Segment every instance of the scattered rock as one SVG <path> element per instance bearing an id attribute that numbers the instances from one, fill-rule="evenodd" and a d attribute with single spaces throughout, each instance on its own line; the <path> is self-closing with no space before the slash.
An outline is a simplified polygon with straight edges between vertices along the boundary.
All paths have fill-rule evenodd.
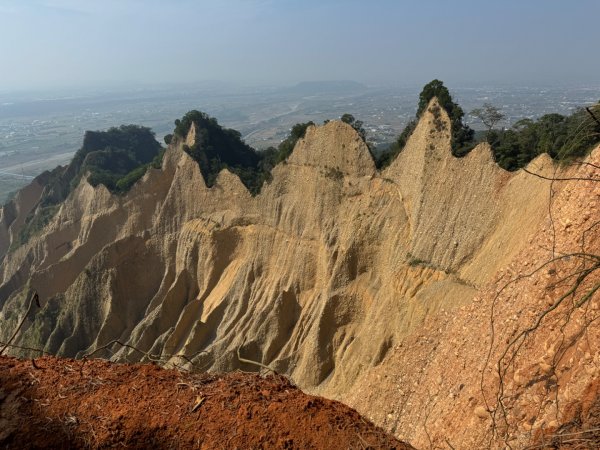
<path id="1" fill-rule="evenodd" d="M 481 419 L 485 419 L 489 418 L 489 413 L 485 407 L 483 406 L 477 406 L 474 410 L 474 414 Z"/>

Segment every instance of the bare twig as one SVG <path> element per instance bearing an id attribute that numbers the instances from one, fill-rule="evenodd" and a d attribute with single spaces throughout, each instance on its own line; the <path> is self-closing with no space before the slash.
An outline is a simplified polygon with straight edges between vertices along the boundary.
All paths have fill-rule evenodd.
<path id="1" fill-rule="evenodd" d="M 585 181 L 600 182 L 600 178 L 596 178 L 574 177 L 547 177 L 538 173 L 532 172 L 526 168 L 521 168 L 524 172 L 542 179 L 552 181 Z"/>
<path id="2" fill-rule="evenodd" d="M 588 276 L 600 267 L 600 262 L 578 277 L 576 282 L 566 293 L 562 295 L 548 308 L 543 311 L 537 318 L 534 324 L 522 331 L 510 341 L 498 360 L 497 365 L 497 371 L 500 382 L 497 396 L 496 397 L 497 406 L 500 410 L 505 423 L 508 423 L 506 407 L 504 403 L 504 385 L 503 381 L 509 367 L 513 363 L 527 336 L 537 330 L 545 317 L 560 306 L 566 299 L 575 294 L 578 289 Z M 582 299 L 573 306 L 574 309 L 579 307 L 589 300 L 596 291 L 600 288 L 600 283 L 585 294 Z M 494 422 L 495 420 L 495 412 L 494 414 Z"/>
<path id="3" fill-rule="evenodd" d="M 7 348 L 10 347 L 13 341 L 16 337 L 24 324 L 32 309 L 34 304 L 39 307 L 40 305 L 39 301 L 39 297 L 36 291 L 33 291 L 32 296 L 30 300 L 29 306 L 23 317 L 12 335 L 9 339 L 0 350 L 0 355 L 2 355 Z"/>
<path id="4" fill-rule="evenodd" d="M 0 345 L 6 345 L 7 347 L 16 349 L 29 351 L 36 352 L 40 353 L 40 355 L 54 355 L 50 352 L 48 352 L 42 349 L 24 346 L 14 345 L 16 344 L 10 344 L 2 342 L 0 342 Z"/>
<path id="5" fill-rule="evenodd" d="M 151 361 L 160 361 L 160 355 L 153 355 L 149 353 L 139 349 L 138 348 L 128 344 L 126 344 L 118 340 L 112 340 L 106 344 L 101 346 L 86 354 L 81 358 L 85 360 L 89 358 L 95 354 L 103 350 L 108 349 L 114 345 L 119 345 L 125 348 L 128 348 L 135 351 L 139 352 Z"/>
<path id="6" fill-rule="evenodd" d="M 195 412 L 204 402 L 206 399 L 206 397 L 198 396 L 194 405 L 192 408 L 191 412 Z"/>
<path id="7" fill-rule="evenodd" d="M 600 125 L 600 121 L 595 115 L 591 109 L 590 107 L 586 107 L 585 109 L 597 124 Z"/>
<path id="8" fill-rule="evenodd" d="M 240 348 L 244 345 L 245 341 L 244 339 L 244 341 L 240 347 L 238 347 L 237 352 L 237 357 L 240 362 L 251 364 L 262 368 L 270 371 L 275 374 L 277 374 L 277 371 L 267 365 L 264 364 L 260 362 L 255 361 L 241 357 L 240 352 Z"/>
<path id="9" fill-rule="evenodd" d="M 569 164 L 575 165 L 586 166 L 592 167 L 598 169 L 600 169 L 600 166 L 597 165 L 586 161 L 574 161 Z"/>
<path id="10" fill-rule="evenodd" d="M 119 345 L 122 347 L 130 349 L 141 354 L 150 361 L 160 363 L 165 362 L 173 358 L 182 358 L 193 366 L 194 364 L 192 359 L 201 354 L 209 352 L 203 350 L 195 353 L 189 356 L 182 354 L 167 354 L 157 355 L 146 352 L 132 345 L 124 343 L 118 340 L 112 340 L 106 344 L 97 348 L 81 357 L 84 361 L 102 350 L 109 349 L 114 345 Z M 174 366 L 179 367 L 176 363 Z"/>

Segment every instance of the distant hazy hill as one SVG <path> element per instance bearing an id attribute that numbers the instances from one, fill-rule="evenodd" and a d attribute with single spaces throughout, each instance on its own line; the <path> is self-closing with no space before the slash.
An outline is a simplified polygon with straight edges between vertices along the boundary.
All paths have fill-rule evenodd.
<path id="1" fill-rule="evenodd" d="M 309 81 L 301 82 L 289 89 L 290 92 L 306 94 L 331 93 L 351 93 L 364 91 L 368 89 L 366 85 L 358 82 L 346 80 L 340 81 Z"/>

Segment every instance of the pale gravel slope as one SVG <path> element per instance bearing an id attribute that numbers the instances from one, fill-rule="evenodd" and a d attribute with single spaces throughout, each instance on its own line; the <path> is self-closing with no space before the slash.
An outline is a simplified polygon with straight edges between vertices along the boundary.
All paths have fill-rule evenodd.
<path id="1" fill-rule="evenodd" d="M 543 206 L 552 210 L 552 222 L 549 215 L 540 222 L 533 221 L 526 206 L 516 208 L 508 219 L 514 220 L 521 230 L 535 230 L 534 236 L 522 242 L 522 248 L 477 296 L 459 309 L 444 308 L 437 314 L 430 315 L 422 327 L 416 329 L 391 351 L 380 366 L 362 374 L 353 389 L 337 397 L 354 407 L 380 425 L 402 437 L 418 448 L 450 448 L 448 443 L 457 449 L 486 448 L 524 448 L 538 439 L 541 432 L 554 433 L 558 427 L 573 419 L 572 412 L 579 410 L 587 388 L 600 378 L 600 297 L 597 292 L 579 307 L 575 307 L 600 281 L 600 270 L 595 270 L 578 289 L 554 310 L 550 311 L 560 297 L 573 288 L 577 276 L 582 273 L 584 260 L 575 256 L 548 263 L 554 257 L 580 253 L 600 255 L 600 233 L 598 207 L 600 200 L 600 183 L 584 179 L 599 179 L 600 149 L 596 149 L 586 161 L 592 164 L 568 168 L 556 175 L 560 178 L 579 178 L 575 180 L 554 183 L 554 193 L 549 203 L 549 185 Z M 497 401 L 501 384 L 497 372 L 498 362 L 512 340 L 529 327 L 531 331 L 502 377 L 504 390 L 502 404 Z M 494 254 L 502 260 L 508 259 L 503 253 L 507 241 L 522 239 L 521 231 L 513 225 L 510 235 L 496 241 L 488 240 L 479 252 L 488 251 L 487 260 Z M 577 434 L 566 438 L 583 448 L 595 448 L 596 444 L 584 441 L 585 435 Z M 499 225 L 500 229 L 508 229 L 507 220 Z M 585 263 L 588 268 L 596 261 L 590 258 Z M 574 432 L 580 431 L 575 417 Z M 534 329 L 536 322 L 543 316 L 539 327 Z M 522 174 L 510 180 L 515 184 Z M 531 193 L 523 189 L 522 198 Z M 528 168 L 537 173 L 535 164 Z M 494 328 L 493 342 L 491 328 L 493 322 Z M 514 354 L 509 348 L 508 358 Z"/>

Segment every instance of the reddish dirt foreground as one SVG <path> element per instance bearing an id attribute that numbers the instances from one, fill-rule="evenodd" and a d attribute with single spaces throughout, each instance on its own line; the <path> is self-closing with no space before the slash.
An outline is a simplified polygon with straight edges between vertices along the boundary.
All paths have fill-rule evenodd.
<path id="1" fill-rule="evenodd" d="M 360 416 L 357 412 L 341 403 L 305 394 L 280 375 L 263 378 L 258 375 L 238 372 L 222 375 L 185 373 L 175 370 L 166 370 L 151 364 L 124 365 L 100 360 L 83 361 L 45 357 L 34 361 L 0 357 L 0 448 L 105 448 L 112 447 L 143 448 L 260 449 L 272 448 L 289 449 L 364 449 L 368 448 L 407 449 L 413 448 L 397 440 Z"/>

